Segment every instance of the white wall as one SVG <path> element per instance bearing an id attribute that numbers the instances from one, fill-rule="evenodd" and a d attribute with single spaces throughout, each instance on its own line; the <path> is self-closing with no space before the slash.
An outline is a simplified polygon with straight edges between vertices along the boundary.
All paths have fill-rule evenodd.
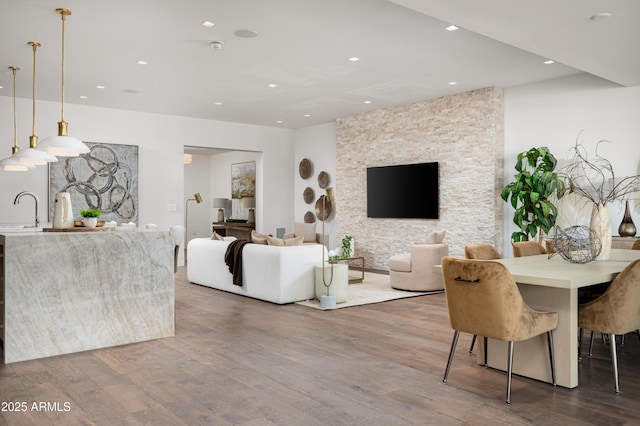
<path id="1" fill-rule="evenodd" d="M 262 191 L 263 207 L 255 213 L 262 228 L 270 230 L 292 221 L 293 191 L 291 168 L 294 161 L 293 131 L 284 129 L 127 111 L 65 104 L 65 118 L 69 123 L 69 134 L 84 141 L 139 145 L 139 224 L 154 223 L 163 228 L 184 223 L 184 179 L 183 146 L 190 145 L 262 152 L 259 167 L 262 171 L 258 191 Z M 23 174 L 0 171 L 0 223 L 30 223 L 33 219 L 33 205 L 25 198 L 17 207 L 12 204 L 17 192 L 28 190 L 38 194 L 41 200 L 40 212 L 42 219 L 46 219 L 46 208 L 48 181 L 46 166 Z M 0 158 L 10 156 L 13 138 L 12 118 L 13 116 L 12 97 L 0 97 Z M 38 102 L 37 131 L 41 140 L 55 133 L 60 116 L 60 104 L 55 102 Z M 25 148 L 31 131 L 31 100 L 18 99 L 18 144 Z M 168 212 L 168 204 L 176 204 L 176 212 Z"/>
<path id="2" fill-rule="evenodd" d="M 193 155 L 191 164 L 184 164 L 184 197 L 183 204 L 188 215 L 187 222 L 187 230 L 186 241 L 198 237 L 205 237 L 211 235 L 211 202 L 210 198 L 211 188 L 211 182 L 210 177 L 211 173 L 209 156 L 203 155 Z M 194 201 L 196 192 L 200 194 L 203 200 L 201 204 Z M 190 199 L 193 201 L 188 201 L 188 213 L 186 209 L 186 202 Z"/>
<path id="3" fill-rule="evenodd" d="M 293 232 L 294 221 L 304 222 L 304 216 L 307 211 L 311 211 L 315 215 L 315 202 L 326 192 L 318 185 L 318 174 L 322 171 L 327 172 L 330 178 L 329 186 L 335 189 L 336 169 L 336 123 L 328 123 L 297 130 L 295 134 L 295 159 L 290 176 L 294 183 L 294 220 L 288 223 L 281 225 L 286 228 L 286 232 Z M 325 223 L 325 234 L 330 234 L 330 248 L 334 249 L 336 245 L 335 227 L 340 213 L 331 215 Z M 303 158 L 309 159 L 313 165 L 313 174 L 307 179 L 302 179 L 299 173 L 298 165 Z M 315 195 L 313 202 L 308 205 L 303 198 L 303 193 L 306 187 L 312 188 Z M 322 233 L 322 222 L 318 221 L 316 216 L 316 233 Z M 340 205 L 335 207 L 340 211 Z"/>
<path id="4" fill-rule="evenodd" d="M 512 181 L 517 154 L 532 147 L 547 146 L 557 158 L 561 166 L 567 163 L 571 149 L 574 145 L 580 131 L 584 130 L 582 141 L 590 155 L 595 155 L 595 143 L 603 138 L 612 142 L 600 145 L 599 154 L 610 161 L 617 176 L 637 175 L 640 162 L 640 87 L 622 87 L 588 74 L 581 74 L 544 82 L 505 89 L 505 183 Z M 513 209 L 505 203 L 505 247 L 510 247 L 510 235 L 518 228 L 512 223 Z M 619 202 L 613 202 L 609 208 L 614 236 L 618 234 L 617 230 L 624 212 Z M 635 223 L 640 225 L 640 203 L 637 203 L 632 214 Z M 580 215 L 575 214 L 574 220 L 587 221 L 586 216 L 591 212 L 589 208 Z"/>

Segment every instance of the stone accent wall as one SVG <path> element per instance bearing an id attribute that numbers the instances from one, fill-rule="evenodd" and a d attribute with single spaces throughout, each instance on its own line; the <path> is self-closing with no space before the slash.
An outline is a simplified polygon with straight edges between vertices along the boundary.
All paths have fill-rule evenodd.
<path id="1" fill-rule="evenodd" d="M 408 251 L 413 243 L 423 240 L 433 230 L 446 229 L 445 242 L 449 244 L 451 256 L 464 256 L 464 245 L 474 243 L 491 243 L 503 253 L 503 201 L 499 198 L 503 184 L 504 120 L 502 90 L 494 87 L 431 100 L 384 109 L 338 119 L 336 133 L 336 238 L 338 243 L 345 234 L 354 236 L 356 256 L 365 256 L 365 268 L 388 271 L 388 259 L 392 255 Z M 368 219 L 366 212 L 366 167 L 439 161 L 440 185 L 440 216 L 438 220 L 416 219 Z"/>

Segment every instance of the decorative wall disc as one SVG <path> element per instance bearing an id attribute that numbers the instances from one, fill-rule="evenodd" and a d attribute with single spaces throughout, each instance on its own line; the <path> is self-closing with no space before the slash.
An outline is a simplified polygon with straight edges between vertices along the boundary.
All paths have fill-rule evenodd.
<path id="1" fill-rule="evenodd" d="M 331 200 L 325 195 L 320 196 L 315 205 L 316 215 L 318 219 L 323 221 L 327 219 L 331 214 L 333 206 Z M 326 198 L 326 201 L 323 209 L 323 202 Z"/>
<path id="2" fill-rule="evenodd" d="M 311 161 L 305 158 L 300 161 L 299 166 L 299 173 L 302 179 L 306 179 L 310 177 L 312 175 L 313 169 Z"/>
<path id="3" fill-rule="evenodd" d="M 304 223 L 315 223 L 315 216 L 311 211 L 307 211 L 304 216 Z"/>
<path id="4" fill-rule="evenodd" d="M 304 200 L 307 204 L 311 204 L 313 201 L 315 197 L 315 194 L 313 189 L 309 187 L 306 187 L 303 193 L 303 196 Z"/>
<path id="5" fill-rule="evenodd" d="M 320 187 L 320 188 L 325 189 L 329 186 L 330 180 L 328 173 L 324 171 L 322 171 L 318 176 L 318 183 Z"/>

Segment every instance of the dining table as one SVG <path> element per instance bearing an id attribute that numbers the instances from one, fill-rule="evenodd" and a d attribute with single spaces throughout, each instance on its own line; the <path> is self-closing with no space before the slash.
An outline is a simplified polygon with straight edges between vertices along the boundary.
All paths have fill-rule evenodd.
<path id="1" fill-rule="evenodd" d="M 556 378 L 557 385 L 569 388 L 578 387 L 578 369 L 579 365 L 578 348 L 578 293 L 580 288 L 611 282 L 629 264 L 640 257 L 640 250 L 612 249 L 608 260 L 596 260 L 586 263 L 573 263 L 565 260 L 558 254 L 495 259 L 507 267 L 518 286 L 523 298 L 528 305 L 535 310 L 558 312 L 558 328 L 553 331 Z M 527 377 L 552 383 L 546 336 L 542 334 L 526 341 L 518 342 L 514 345 L 513 373 Z M 507 343 L 489 338 L 487 348 L 487 366 L 507 371 Z M 483 339 L 478 339 L 477 360 L 478 364 L 484 364 Z M 434 265 L 433 272 L 442 273 L 441 265 Z"/>

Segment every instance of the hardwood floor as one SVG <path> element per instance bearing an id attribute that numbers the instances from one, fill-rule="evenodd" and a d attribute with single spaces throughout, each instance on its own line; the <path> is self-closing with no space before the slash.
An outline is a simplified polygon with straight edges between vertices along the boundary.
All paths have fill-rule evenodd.
<path id="1" fill-rule="evenodd" d="M 306 425 L 328 425 L 523 424 L 568 425 L 581 424 L 616 425 L 640 423 L 640 339 L 630 334 L 619 352 L 621 395 L 614 395 L 609 348 L 597 340 L 593 358 L 582 357 L 579 388 L 570 390 L 514 376 L 511 406 L 504 404 L 506 374 L 476 365 L 474 356 L 467 353 L 471 336 L 461 336 L 447 385 L 441 382 L 452 336 L 443 295 L 432 295 L 324 312 L 295 305 L 280 306 L 187 283 L 183 267 L 176 276 L 176 337 L 166 339 L 0 366 L 0 425 Z M 10 403 L 27 402 L 26 412 L 7 412 Z"/>

